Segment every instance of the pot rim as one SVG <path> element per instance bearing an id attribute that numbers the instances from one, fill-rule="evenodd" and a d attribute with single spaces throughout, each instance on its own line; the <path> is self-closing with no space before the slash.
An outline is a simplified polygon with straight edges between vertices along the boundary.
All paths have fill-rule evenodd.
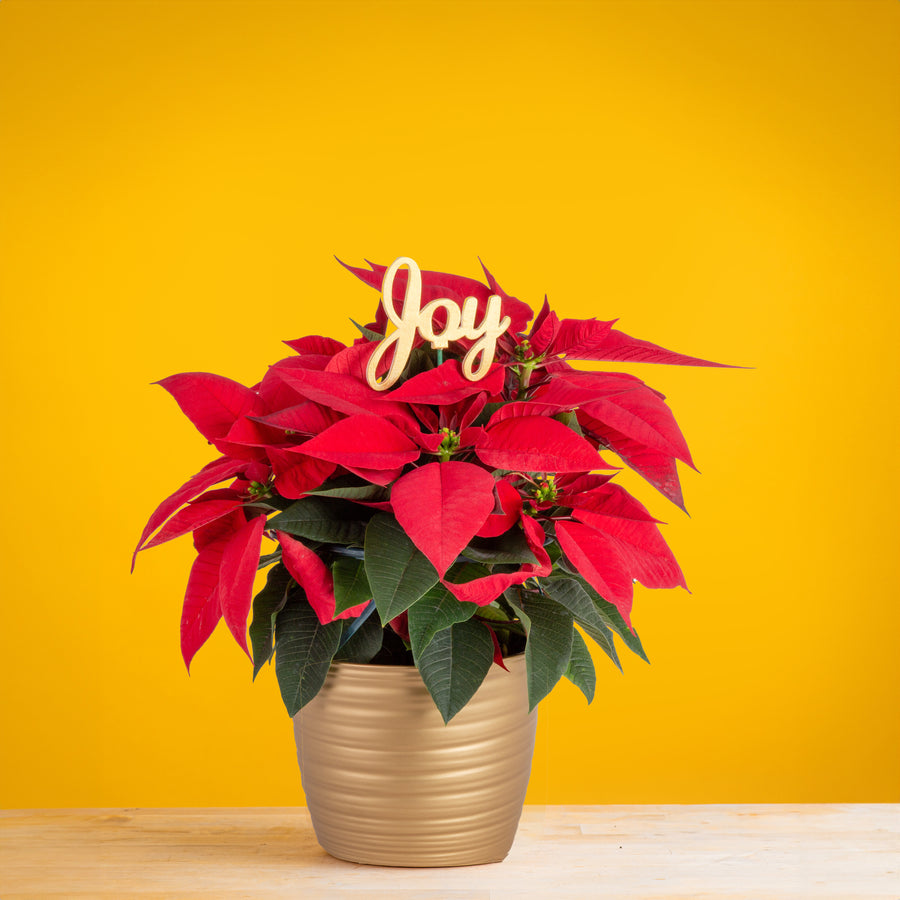
<path id="1" fill-rule="evenodd" d="M 333 660 L 329 669 L 338 667 L 344 669 L 374 671 L 379 670 L 401 672 L 414 672 L 420 676 L 419 668 L 414 664 L 406 665 L 361 663 L 339 660 Z M 507 666 L 511 663 L 516 666 L 524 664 L 525 656 L 525 650 L 521 652 L 502 659 Z M 493 671 L 494 665 L 493 661 L 487 674 Z"/>

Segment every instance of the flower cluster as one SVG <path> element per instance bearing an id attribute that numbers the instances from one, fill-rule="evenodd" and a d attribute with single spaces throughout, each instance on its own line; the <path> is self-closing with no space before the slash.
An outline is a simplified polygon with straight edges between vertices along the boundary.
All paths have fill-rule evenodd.
<path id="1" fill-rule="evenodd" d="M 576 370 L 574 360 L 716 365 L 627 336 L 609 321 L 560 319 L 545 304 L 530 327 L 531 307 L 506 294 L 486 270 L 487 283 L 435 272 L 422 272 L 422 300 L 475 298 L 482 308 L 494 294 L 511 323 L 485 376 L 475 382 L 464 377 L 460 363 L 466 340 L 438 353 L 418 338 L 401 378 L 391 390 L 377 391 L 366 380 L 367 364 L 389 326 L 382 309 L 351 346 L 317 335 L 286 341 L 294 354 L 278 362 L 251 388 L 214 374 L 185 373 L 159 381 L 219 455 L 155 509 L 134 552 L 192 532 L 197 555 L 189 575 L 181 622 L 181 646 L 187 666 L 221 619 L 248 656 L 247 621 L 253 611 L 250 633 L 254 674 L 273 657 L 282 694 L 291 715 L 316 695 L 333 660 L 415 663 L 446 721 L 466 704 L 492 665 L 525 648 L 532 707 L 565 675 L 592 698 L 596 678 L 582 633 L 590 637 L 618 664 L 613 632 L 638 655 L 645 655 L 630 621 L 634 582 L 653 588 L 684 587 L 683 575 L 649 511 L 612 479 L 617 468 L 605 453 L 637 472 L 675 504 L 683 506 L 675 460 L 693 465 L 686 443 L 662 395 L 631 374 Z M 381 289 L 384 267 L 349 269 L 373 288 Z M 253 598 L 254 578 L 259 568 L 269 567 L 267 585 Z"/>

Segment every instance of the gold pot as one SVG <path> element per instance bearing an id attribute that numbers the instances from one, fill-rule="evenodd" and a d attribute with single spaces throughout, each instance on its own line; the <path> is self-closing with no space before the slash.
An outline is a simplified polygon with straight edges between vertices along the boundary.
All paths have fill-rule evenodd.
<path id="1" fill-rule="evenodd" d="M 529 779 L 538 711 L 529 714 L 524 654 L 505 660 L 509 673 L 494 665 L 472 700 L 445 726 L 415 667 L 333 663 L 321 692 L 293 718 L 303 788 L 319 844 L 332 856 L 353 862 L 389 866 L 428 867 L 483 864 L 504 860 L 515 836 Z"/>

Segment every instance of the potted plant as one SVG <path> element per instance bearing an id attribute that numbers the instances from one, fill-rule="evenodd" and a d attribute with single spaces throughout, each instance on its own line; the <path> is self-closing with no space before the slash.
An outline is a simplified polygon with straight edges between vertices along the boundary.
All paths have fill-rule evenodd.
<path id="1" fill-rule="evenodd" d="M 376 316 L 349 347 L 328 337 L 310 336 L 286 341 L 293 354 L 275 363 L 252 388 L 214 374 L 185 373 L 159 381 L 219 455 L 155 509 L 134 552 L 192 532 L 197 554 L 189 575 L 181 622 L 181 646 L 186 666 L 222 619 L 257 672 L 273 659 L 281 693 L 295 728 L 305 791 L 320 843 L 335 856 L 363 862 L 403 865 L 447 865 L 500 860 L 511 846 L 528 782 L 537 705 L 564 676 L 592 700 L 596 677 L 586 637 L 619 666 L 614 634 L 626 648 L 647 660 L 630 618 L 634 581 L 655 589 L 686 585 L 652 514 L 613 479 L 621 461 L 683 509 L 676 459 L 692 465 L 687 445 L 662 395 L 631 374 L 576 369 L 576 360 L 718 366 L 630 337 L 609 321 L 559 319 L 546 302 L 534 319 L 531 307 L 504 292 L 485 268 L 486 282 L 429 271 L 402 257 L 388 267 L 347 268 L 382 295 Z M 265 587 L 252 597 L 259 569 L 268 569 Z"/>

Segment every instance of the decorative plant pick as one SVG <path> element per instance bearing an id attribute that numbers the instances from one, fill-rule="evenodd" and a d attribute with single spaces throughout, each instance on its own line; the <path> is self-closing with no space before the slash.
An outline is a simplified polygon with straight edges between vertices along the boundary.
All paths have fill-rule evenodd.
<path id="1" fill-rule="evenodd" d="M 366 371 L 367 382 L 374 390 L 383 391 L 389 389 L 398 379 L 406 367 L 417 333 L 436 350 L 446 349 L 451 341 L 468 340 L 474 341 L 461 363 L 462 374 L 470 381 L 478 381 L 486 375 L 494 359 L 498 338 L 510 327 L 510 316 L 501 316 L 501 297 L 495 294 L 488 297 L 484 318 L 478 326 L 475 322 L 478 300 L 472 296 L 466 298 L 461 305 L 449 298 L 436 298 L 421 308 L 422 290 L 422 274 L 415 261 L 407 257 L 399 257 L 386 270 L 383 278 L 381 303 L 389 321 L 396 326 L 396 330 L 381 341 L 371 356 Z M 394 306 L 393 285 L 397 271 L 402 265 L 408 268 L 407 285 L 399 316 Z M 382 359 L 393 346 L 394 351 L 388 371 L 382 380 L 378 380 L 377 371 Z M 446 322 L 439 332 L 435 331 L 434 315 L 439 310 L 445 311 Z"/>

